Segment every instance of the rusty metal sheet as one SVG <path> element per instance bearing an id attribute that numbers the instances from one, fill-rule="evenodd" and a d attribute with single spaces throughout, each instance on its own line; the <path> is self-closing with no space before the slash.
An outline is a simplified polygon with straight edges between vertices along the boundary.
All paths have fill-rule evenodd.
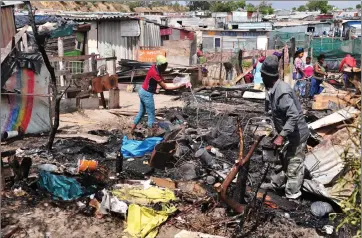
<path id="1" fill-rule="evenodd" d="M 138 61 L 145 62 L 156 62 L 156 59 L 157 55 L 162 55 L 166 56 L 166 51 L 161 49 L 153 49 L 151 50 L 139 50 Z"/>
<path id="2" fill-rule="evenodd" d="M 7 7 L 2 7 L 1 10 L 1 35 L 0 48 L 5 48 L 12 38 L 16 33 L 16 28 L 14 20 L 13 6 L 9 6 Z"/>
<path id="3" fill-rule="evenodd" d="M 118 88 L 118 76 L 116 75 L 111 75 L 113 76 L 106 77 L 102 77 L 102 84 L 104 88 L 104 90 L 108 90 Z"/>
<path id="4" fill-rule="evenodd" d="M 102 77 L 96 77 L 92 79 L 92 88 L 93 92 L 98 93 L 99 93 L 103 92 Z"/>

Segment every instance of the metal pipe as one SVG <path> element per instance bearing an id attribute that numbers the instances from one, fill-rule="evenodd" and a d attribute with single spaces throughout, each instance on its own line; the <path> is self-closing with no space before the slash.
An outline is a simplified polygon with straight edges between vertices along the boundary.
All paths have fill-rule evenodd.
<path id="1" fill-rule="evenodd" d="M 5 140 L 12 138 L 13 138 L 19 135 L 19 132 L 17 131 L 6 131 L 5 133 L 4 131 L 3 138 Z"/>
<path id="2" fill-rule="evenodd" d="M 234 210 L 234 211 L 238 213 L 242 213 L 244 212 L 245 206 L 228 197 L 226 194 L 227 190 L 233 179 L 234 179 L 238 172 L 241 166 L 248 162 L 257 147 L 262 139 L 263 139 L 264 135 L 263 136 L 259 136 L 252 146 L 247 155 L 243 158 L 240 156 L 238 160 L 231 170 L 230 172 L 225 179 L 222 184 L 218 183 L 217 182 L 214 187 L 219 194 L 222 200 Z M 244 150 L 242 149 L 244 148 L 240 147 L 240 151 Z M 242 141 L 242 136 L 240 140 L 243 145 Z M 242 151 L 238 154 L 242 155 Z"/>

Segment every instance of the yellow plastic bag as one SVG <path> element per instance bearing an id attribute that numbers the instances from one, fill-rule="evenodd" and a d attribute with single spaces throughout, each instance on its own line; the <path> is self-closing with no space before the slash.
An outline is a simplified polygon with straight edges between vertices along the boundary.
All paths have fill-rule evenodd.
<path id="1" fill-rule="evenodd" d="M 153 186 L 146 189 L 138 187 L 124 187 L 120 189 L 113 190 L 112 193 L 114 195 L 119 199 L 123 201 L 128 201 L 129 203 L 133 203 L 142 205 L 146 205 L 151 203 L 157 203 L 159 202 L 166 203 L 170 201 L 174 201 L 177 199 L 175 195 L 171 190 L 167 189 L 161 189 L 157 187 Z"/>
<path id="2" fill-rule="evenodd" d="M 127 227 L 126 231 L 133 237 L 142 238 L 155 238 L 158 232 L 158 227 L 167 220 L 169 215 L 173 213 L 177 210 L 174 206 L 163 205 L 161 211 L 156 211 L 150 208 L 140 206 L 135 204 L 131 204 L 128 209 L 127 223 Z"/>

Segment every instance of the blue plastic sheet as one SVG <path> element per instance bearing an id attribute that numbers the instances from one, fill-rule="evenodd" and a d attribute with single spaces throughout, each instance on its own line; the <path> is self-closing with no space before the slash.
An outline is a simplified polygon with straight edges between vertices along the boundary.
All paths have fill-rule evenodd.
<path id="1" fill-rule="evenodd" d="M 146 139 L 142 141 L 134 140 L 129 140 L 125 135 L 122 142 L 121 152 L 124 158 L 136 157 L 140 157 L 145 155 L 145 154 L 153 151 L 156 145 L 162 141 L 164 139 L 161 137 L 154 137 L 146 138 Z"/>
<path id="2" fill-rule="evenodd" d="M 81 185 L 75 179 L 60 175 L 56 175 L 49 173 L 51 172 L 44 171 L 40 171 L 40 176 L 38 182 L 38 186 L 42 189 L 46 190 L 47 191 L 53 195 L 54 199 L 68 200 L 72 200 L 78 198 L 83 195 L 83 190 Z"/>

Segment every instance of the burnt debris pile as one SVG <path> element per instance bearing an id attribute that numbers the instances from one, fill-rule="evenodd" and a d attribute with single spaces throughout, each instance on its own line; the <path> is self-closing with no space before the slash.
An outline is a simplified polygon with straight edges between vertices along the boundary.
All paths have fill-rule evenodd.
<path id="1" fill-rule="evenodd" d="M 186 105 L 182 108 L 172 108 L 157 110 L 157 132 L 150 137 L 148 130 L 139 129 L 132 135 L 116 130 L 108 131 L 96 130 L 74 136 L 60 134 L 54 144 L 54 148 L 50 153 L 41 146 L 24 147 L 2 153 L 2 167 L 5 172 L 2 177 L 6 185 L 3 205 L 10 204 L 13 199 L 24 200 L 27 206 L 33 206 L 49 200 L 61 207 L 66 204 L 85 216 L 105 219 L 106 216 L 127 221 L 126 232 L 135 237 L 155 237 L 160 227 L 175 227 L 182 230 L 176 237 L 198 235 L 205 232 L 208 237 L 265 237 L 269 235 L 284 237 L 294 236 L 309 237 L 334 232 L 335 222 L 328 218 L 328 214 L 340 212 L 341 195 L 338 191 L 337 179 L 349 174 L 340 155 L 345 152 L 347 140 L 357 130 L 349 130 L 348 125 L 355 123 L 359 108 L 347 105 L 339 109 L 315 110 L 306 104 L 304 109 L 312 134 L 308 141 L 308 149 L 305 160 L 306 173 L 303 185 L 303 196 L 297 201 L 291 201 L 285 198 L 283 189 L 269 189 L 263 186 L 278 179 L 277 174 L 284 169 L 278 153 L 270 144 L 276 133 L 271 118 L 265 110 L 265 93 L 240 86 L 236 88 L 203 88 L 181 95 Z M 312 103 L 314 108 L 325 106 L 323 99 Z M 344 192 L 353 192 L 353 186 L 345 186 Z"/>

